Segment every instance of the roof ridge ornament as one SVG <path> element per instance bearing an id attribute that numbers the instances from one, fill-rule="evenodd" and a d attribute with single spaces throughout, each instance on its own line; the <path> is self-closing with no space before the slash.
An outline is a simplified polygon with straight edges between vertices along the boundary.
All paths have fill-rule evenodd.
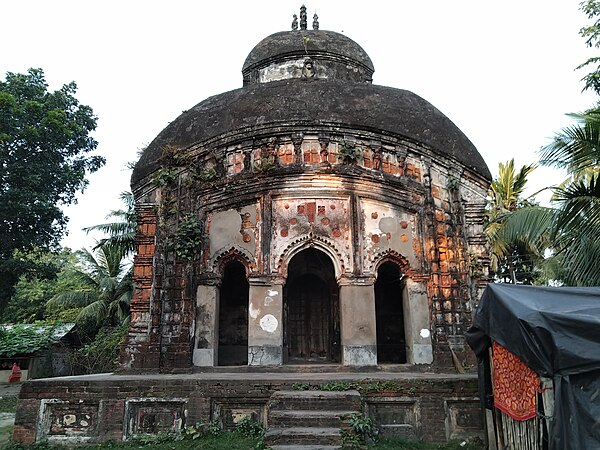
<path id="1" fill-rule="evenodd" d="M 318 16 L 315 11 L 315 13 L 313 17 L 313 25 L 312 23 L 313 30 L 319 30 L 319 27 Z"/>
<path id="2" fill-rule="evenodd" d="M 298 18 L 296 14 L 294 14 L 293 17 L 292 26 L 292 30 L 294 31 L 298 30 Z"/>
<path id="3" fill-rule="evenodd" d="M 300 29 L 303 30 L 307 30 L 307 16 L 306 9 L 305 5 L 302 5 L 300 9 Z"/>

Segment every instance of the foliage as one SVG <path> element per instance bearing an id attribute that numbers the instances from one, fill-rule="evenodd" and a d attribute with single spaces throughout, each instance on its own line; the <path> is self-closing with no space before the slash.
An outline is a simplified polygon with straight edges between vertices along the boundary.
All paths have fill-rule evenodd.
<path id="1" fill-rule="evenodd" d="M 262 157 L 259 159 L 254 161 L 253 164 L 253 168 L 254 172 L 258 173 L 262 173 L 267 172 L 274 168 L 275 164 L 274 157 L 270 156 L 271 157 Z"/>
<path id="2" fill-rule="evenodd" d="M 71 276 L 79 281 L 81 288 L 74 290 L 61 292 L 54 296 L 47 304 L 47 308 L 54 309 L 69 309 L 75 307 L 81 308 L 77 317 L 77 322 L 81 324 L 92 322 L 99 327 L 105 325 L 117 325 L 129 318 L 129 303 L 133 295 L 132 271 L 131 264 L 123 260 L 121 249 L 110 245 L 104 245 L 93 254 L 86 250 L 82 250 L 77 253 L 80 261 L 79 267 L 71 273 Z"/>
<path id="3" fill-rule="evenodd" d="M 123 342 L 123 339 L 128 329 L 127 322 L 117 327 L 105 327 L 99 330 L 94 339 L 90 343 L 71 353 L 71 366 L 76 374 L 87 374 L 113 372 L 117 367 L 117 361 L 120 347 Z"/>
<path id="4" fill-rule="evenodd" d="M 193 260 L 199 251 L 204 239 L 202 223 L 194 216 L 189 215 L 185 217 L 179 224 L 175 237 L 175 250 L 177 255 L 181 258 L 189 261 Z"/>
<path id="5" fill-rule="evenodd" d="M 249 416 L 245 416 L 239 420 L 236 425 L 236 431 L 240 434 L 245 437 L 258 438 L 263 438 L 265 434 L 265 427 L 259 422 L 253 419 Z"/>
<path id="6" fill-rule="evenodd" d="M 86 175 L 99 169 L 105 162 L 103 157 L 87 155 L 96 148 L 97 142 L 89 135 L 96 127 L 96 119 L 90 106 L 81 105 L 75 97 L 76 84 L 72 82 L 53 92 L 49 92 L 42 69 L 30 69 L 27 74 L 7 73 L 5 81 L 0 81 L 0 236 L 0 310 L 13 294 L 13 289 L 19 278 L 29 270 L 35 270 L 35 265 L 30 264 L 24 265 L 13 257 L 15 250 L 27 250 L 34 247 L 45 248 L 56 247 L 65 230 L 67 219 L 60 206 L 74 203 L 76 193 L 83 190 L 87 184 Z"/>
<path id="7" fill-rule="evenodd" d="M 16 396 L 14 397 L 0 397 L 0 413 L 15 413 L 16 411 L 16 406 L 18 398 Z"/>
<path id="8" fill-rule="evenodd" d="M 92 231 L 99 231 L 108 234 L 108 237 L 100 239 L 94 249 L 97 250 L 101 247 L 107 245 L 120 249 L 122 257 L 129 257 L 134 253 L 136 244 L 137 218 L 136 218 L 134 197 L 132 193 L 127 191 L 121 193 L 119 197 L 126 208 L 111 211 L 106 218 L 113 218 L 117 221 L 92 226 L 83 229 L 88 233 Z"/>
<path id="9" fill-rule="evenodd" d="M 57 326 L 44 323 L 30 325 L 17 325 L 2 327 L 2 332 L 0 335 L 0 357 L 11 357 L 17 355 L 31 354 L 49 347 L 53 343 L 57 341 L 54 336 Z"/>
<path id="10" fill-rule="evenodd" d="M 342 446 L 345 448 L 358 449 L 363 448 L 368 441 L 373 441 L 375 437 L 373 423 L 371 418 L 355 412 L 350 418 L 348 422 L 349 428 L 345 428 L 341 430 Z"/>
<path id="11" fill-rule="evenodd" d="M 345 141 L 341 143 L 341 144 L 338 150 L 337 157 L 345 163 L 350 164 L 355 163 L 362 157 L 362 153 L 361 149 L 357 147 L 354 143 Z"/>
<path id="12" fill-rule="evenodd" d="M 15 286 L 15 291 L 0 315 L 0 322 L 7 323 L 32 323 L 39 320 L 48 319 L 44 314 L 46 302 L 60 291 L 78 288 L 77 281 L 68 276 L 68 270 L 74 268 L 77 260 L 76 255 L 68 249 L 64 249 L 59 252 L 52 252 L 35 248 L 29 251 L 16 251 L 13 259 L 33 263 L 37 269 L 21 276 Z M 65 323 L 73 321 L 66 317 L 62 318 L 54 317 L 54 320 L 60 320 Z"/>
<path id="13" fill-rule="evenodd" d="M 524 165 L 517 171 L 514 164 L 514 158 L 506 163 L 499 163 L 498 176 L 492 182 L 488 194 L 485 217 L 485 232 L 491 251 L 491 269 L 497 279 L 506 282 L 532 284 L 543 258 L 545 247 L 538 242 L 534 243 L 520 234 L 516 234 L 510 237 L 506 234 L 507 223 L 512 215 L 521 209 L 534 207 L 535 203 L 522 197 L 527 181 L 527 177 L 536 167 L 532 165 Z"/>
<path id="14" fill-rule="evenodd" d="M 586 39 L 586 43 L 587 47 L 600 48 L 600 1 L 596 0 L 585 0 L 580 3 L 580 9 L 593 23 L 589 25 L 585 26 L 580 29 L 580 35 Z M 600 57 L 592 57 L 576 68 L 581 69 L 587 67 L 593 70 L 581 79 L 585 82 L 584 90 L 590 89 L 600 95 Z"/>

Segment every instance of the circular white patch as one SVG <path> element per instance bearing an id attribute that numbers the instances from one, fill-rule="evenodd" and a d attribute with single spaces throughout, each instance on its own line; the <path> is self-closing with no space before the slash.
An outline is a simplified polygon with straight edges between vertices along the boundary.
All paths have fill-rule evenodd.
<path id="1" fill-rule="evenodd" d="M 278 322 L 276 318 L 272 315 L 271 314 L 267 314 L 260 319 L 260 326 L 263 330 L 267 332 L 272 333 L 276 330 L 278 326 Z"/>
<path id="2" fill-rule="evenodd" d="M 420 332 L 420 336 L 423 338 L 429 338 L 430 336 L 430 330 L 428 329 L 421 329 Z"/>

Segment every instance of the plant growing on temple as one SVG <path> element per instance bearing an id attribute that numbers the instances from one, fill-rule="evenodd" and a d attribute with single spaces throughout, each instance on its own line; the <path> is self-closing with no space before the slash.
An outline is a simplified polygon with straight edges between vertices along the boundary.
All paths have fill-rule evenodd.
<path id="1" fill-rule="evenodd" d="M 360 148 L 356 147 L 355 143 L 345 141 L 340 144 L 337 155 L 339 159 L 343 162 L 347 164 L 353 164 L 357 162 L 360 158 L 362 156 L 362 152 Z"/>
<path id="2" fill-rule="evenodd" d="M 25 74 L 7 72 L 5 81 L 0 81 L 0 236 L 0 310 L 4 307 L 14 292 L 14 287 L 23 273 L 36 270 L 35 263 L 14 259 L 15 250 L 28 250 L 35 247 L 45 249 L 57 247 L 65 231 L 67 218 L 60 206 L 74 203 L 76 193 L 83 190 L 87 184 L 86 176 L 100 168 L 105 162 L 103 157 L 90 155 L 98 144 L 90 135 L 96 127 L 96 119 L 91 108 L 82 104 L 75 98 L 76 84 L 72 82 L 53 92 L 49 91 L 42 69 L 31 69 Z"/>
<path id="3" fill-rule="evenodd" d="M 183 259 L 189 261 L 193 260 L 200 250 L 200 248 L 205 239 L 203 232 L 203 227 L 201 222 L 194 216 L 186 216 L 179 224 L 175 237 L 175 251 L 178 256 Z"/>

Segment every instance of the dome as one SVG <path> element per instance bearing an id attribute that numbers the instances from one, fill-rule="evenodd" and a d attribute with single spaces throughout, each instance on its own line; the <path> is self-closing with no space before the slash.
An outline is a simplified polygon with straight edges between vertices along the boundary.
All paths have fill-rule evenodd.
<path id="1" fill-rule="evenodd" d="M 288 78 L 310 77 L 365 82 L 371 82 L 374 69 L 373 63 L 367 53 L 356 42 L 342 34 L 333 31 L 315 30 L 293 30 L 273 34 L 265 38 L 254 47 L 245 60 L 242 70 L 245 85 Z M 310 61 L 314 66 L 314 73 L 306 74 L 302 67 L 306 61 Z"/>
<path id="2" fill-rule="evenodd" d="M 237 134 L 260 133 L 272 128 L 301 127 L 305 125 L 314 125 L 349 128 L 365 131 L 373 131 L 427 145 L 436 153 L 454 159 L 486 179 L 491 179 L 491 175 L 483 159 L 474 146 L 453 122 L 427 101 L 409 91 L 363 83 L 310 79 L 300 80 L 289 79 L 247 86 L 208 98 L 182 114 L 162 131 L 148 147 L 135 167 L 131 182 L 135 184 L 158 168 L 162 148 L 168 144 L 183 149 L 195 144 L 202 144 L 220 137 L 233 137 Z"/>

